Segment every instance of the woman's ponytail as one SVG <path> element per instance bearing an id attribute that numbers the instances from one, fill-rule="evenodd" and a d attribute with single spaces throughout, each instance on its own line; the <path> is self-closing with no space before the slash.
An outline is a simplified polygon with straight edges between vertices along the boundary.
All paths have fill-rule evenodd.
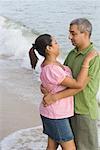
<path id="1" fill-rule="evenodd" d="M 34 50 L 36 49 L 36 45 L 34 44 L 32 44 L 32 46 L 30 50 L 29 51 L 29 55 L 31 66 L 31 67 L 35 69 L 36 65 L 38 61 L 38 58 Z"/>
<path id="2" fill-rule="evenodd" d="M 36 49 L 36 44 L 32 44 L 33 50 Z"/>

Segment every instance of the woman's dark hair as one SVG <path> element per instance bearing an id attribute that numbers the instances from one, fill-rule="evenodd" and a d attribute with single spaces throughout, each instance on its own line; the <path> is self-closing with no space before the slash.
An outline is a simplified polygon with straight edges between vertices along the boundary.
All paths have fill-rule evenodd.
<path id="1" fill-rule="evenodd" d="M 35 44 L 33 44 L 33 49 L 36 49 L 40 55 L 45 57 L 45 50 L 47 46 L 51 46 L 52 39 L 51 35 L 47 34 L 43 34 L 38 37 L 37 38 L 35 41 Z"/>

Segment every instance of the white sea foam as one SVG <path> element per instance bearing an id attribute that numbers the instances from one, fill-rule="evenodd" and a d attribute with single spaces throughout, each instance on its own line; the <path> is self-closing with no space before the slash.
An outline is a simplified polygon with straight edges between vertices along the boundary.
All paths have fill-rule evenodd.
<path id="1" fill-rule="evenodd" d="M 47 137 L 43 134 L 42 133 L 42 128 L 40 125 L 39 127 L 24 129 L 18 131 L 12 134 L 5 138 L 1 141 L 1 149 L 4 150 L 45 150 L 46 148 L 46 141 Z"/>
<path id="2" fill-rule="evenodd" d="M 73 0 L 68 1 L 64 0 L 63 1 L 59 1 L 59 5 L 54 5 L 50 10 L 49 8 L 52 3 L 52 1 L 48 1 L 42 0 L 42 4 L 39 0 L 28 0 L 21 1 L 19 0 L 0 0 L 0 14 L 6 15 L 15 20 L 17 20 L 21 21 L 26 25 L 37 30 L 41 33 L 42 32 L 48 32 L 58 36 L 60 44 L 62 44 L 62 48 L 64 49 L 64 54 L 66 54 L 70 48 L 69 41 L 67 41 L 67 29 L 69 25 L 69 23 L 73 18 L 80 17 L 84 17 L 84 16 L 88 18 L 92 21 L 93 25 L 94 32 L 93 39 L 94 42 L 98 48 L 99 50 L 100 44 L 99 40 L 100 34 L 99 26 L 100 22 L 99 15 L 98 15 L 100 11 L 100 2 L 98 1 L 89 1 L 91 0 L 83 1 L 80 0 L 73 3 Z M 0 55 L 10 56 L 9 59 L 20 59 L 21 65 L 18 66 L 21 67 L 31 68 L 28 55 L 28 51 L 30 48 L 37 34 L 19 22 L 15 22 L 5 17 L 0 16 Z M 46 136 L 42 134 L 42 127 L 40 126 L 41 127 L 27 129 L 23 129 L 12 134 L 5 138 L 1 141 L 1 149 L 4 150 L 45 150 L 47 137 Z M 28 86 L 28 88 L 24 86 L 20 87 L 19 87 L 17 83 L 16 85 L 10 85 L 15 89 L 17 89 L 18 93 L 22 93 L 20 94 L 25 97 L 25 93 L 29 95 L 30 97 L 34 96 L 35 98 L 37 103 L 40 103 L 37 101 L 38 99 L 39 93 L 37 92 L 38 88 L 35 83 L 35 96 L 30 94 L 31 86 Z M 36 72 L 39 72 L 40 65 L 41 61 L 41 56 L 38 56 L 40 60 L 37 65 L 36 70 Z M 9 66 L 8 62 L 2 62 L 2 64 L 0 63 L 2 67 L 7 67 Z M 33 76 L 33 80 L 37 80 L 34 75 L 39 75 L 34 73 Z M 98 92 L 98 96 L 97 97 L 99 101 L 100 99 L 100 92 Z M 100 129 L 99 131 L 99 144 L 100 142 Z M 3 80 L 0 80 L 0 81 L 4 85 Z M 10 83 L 7 78 L 6 82 Z M 26 95 L 26 98 L 22 98 L 24 99 L 28 99 L 29 100 Z M 78 5 L 79 1 L 81 4 L 82 5 Z M 67 56 L 63 55 L 63 59 L 64 58 Z M 6 66 L 3 65 L 6 63 Z M 56 4 L 57 0 L 55 0 Z M 62 58 L 61 62 L 63 62 Z M 13 65 L 12 61 L 11 64 Z M 1 78 L 5 78 L 5 75 L 4 77 Z M 28 77 L 31 78 L 31 76 Z"/>
<path id="3" fill-rule="evenodd" d="M 9 19 L 5 17 L 0 16 L 0 55 L 10 56 L 10 59 L 21 59 L 22 61 L 22 62 L 21 66 L 27 68 L 31 69 L 29 57 L 28 54 L 28 52 L 32 45 L 31 45 L 34 41 L 34 40 L 37 36 L 36 34 L 32 33 L 31 29 L 29 29 L 21 24 L 17 22 L 16 23 Z"/>
<path id="4" fill-rule="evenodd" d="M 44 150 L 46 149 L 47 141 L 47 136 L 42 133 L 42 126 L 39 126 L 37 127 L 25 129 L 20 130 L 14 133 L 13 133 L 5 138 L 1 141 L 1 149 L 4 150 Z M 57 149 L 61 150 L 60 147 Z"/>
<path id="5" fill-rule="evenodd" d="M 44 150 L 46 149 L 47 141 L 47 136 L 42 133 L 42 126 L 39 126 L 37 127 L 25 129 L 23 129 L 11 134 L 2 140 L 0 144 L 1 145 L 1 149 L 4 150 Z M 98 130 L 99 142 L 99 147 L 100 145 L 100 129 Z M 60 146 L 58 149 L 59 150 L 61 150 Z"/>
<path id="6" fill-rule="evenodd" d="M 0 55 L 10 56 L 9 59 L 19 59 L 21 60 L 21 64 L 20 67 L 24 67 L 30 69 L 31 67 L 28 52 L 31 47 L 31 42 L 32 44 L 37 36 L 37 35 L 32 32 L 32 30 L 26 27 L 20 23 L 19 22 L 15 22 L 5 17 L 0 16 Z M 43 60 L 43 57 L 41 56 L 36 52 L 37 56 L 38 56 L 39 60 L 36 66 L 35 73 L 36 71 L 39 75 L 40 69 L 40 65 Z M 100 87 L 97 96 L 98 101 L 100 102 Z M 63 59 L 61 57 L 59 61 L 63 63 Z M 38 79 L 39 81 L 39 78 Z"/>

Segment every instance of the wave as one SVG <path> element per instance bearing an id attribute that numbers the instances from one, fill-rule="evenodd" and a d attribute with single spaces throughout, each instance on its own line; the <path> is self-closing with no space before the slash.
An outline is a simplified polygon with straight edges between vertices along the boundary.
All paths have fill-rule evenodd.
<path id="1" fill-rule="evenodd" d="M 27 27 L 19 22 L 15 22 L 12 20 L 6 17 L 2 16 L 0 16 L 0 56 L 9 56 L 9 59 L 17 59 L 21 60 L 21 67 L 24 67 L 29 69 L 31 68 L 29 56 L 29 50 L 34 42 L 34 41 L 39 34 L 36 30 L 35 32 L 34 30 Z M 35 51 L 37 56 L 39 59 L 39 60 L 36 66 L 35 71 L 35 72 L 39 74 L 40 70 L 40 65 L 44 58 L 43 57 L 39 55 L 37 51 Z M 63 64 L 63 59 L 60 58 L 60 60 Z"/>
<path id="2" fill-rule="evenodd" d="M 46 149 L 47 141 L 47 137 L 46 135 L 42 133 L 42 126 L 38 126 L 36 127 L 24 129 L 22 129 L 11 134 L 6 137 L 2 140 L 0 144 L 0 148 L 3 150 L 21 150 L 19 149 L 24 150 L 44 150 Z M 98 124 L 98 135 L 99 147 L 100 145 L 100 129 Z M 58 149 L 59 150 L 61 150 L 60 146 Z"/>
<path id="3" fill-rule="evenodd" d="M 39 35 L 39 33 L 27 27 L 19 22 L 15 22 L 12 20 L 6 17 L 0 16 L 0 55 L 3 56 L 9 56 L 9 59 L 17 59 L 21 60 L 21 67 L 25 67 L 26 68 L 31 69 L 30 61 L 28 52 L 32 45 L 32 44 L 37 36 Z M 35 72 L 39 74 L 40 70 L 40 65 L 43 60 L 43 57 L 38 54 L 38 52 L 36 52 L 37 57 L 38 55 L 39 60 L 35 69 Z M 100 104 L 100 87 L 99 85 L 99 90 L 97 96 L 97 98 Z M 60 56 L 60 62 L 63 63 L 63 60 Z"/>
<path id="4" fill-rule="evenodd" d="M 46 149 L 46 146 L 47 136 L 42 133 L 42 126 L 37 126 L 39 127 L 35 127 L 26 129 L 22 129 L 11 134 L 4 138 L 1 142 L 1 149 L 4 150 L 16 150 L 20 149 L 25 150 L 31 149 L 32 150 L 42 150 Z"/>
<path id="5" fill-rule="evenodd" d="M 28 54 L 29 49 L 31 48 L 32 44 L 37 36 L 38 36 L 39 33 L 27 27 L 19 22 L 15 22 L 12 20 L 6 17 L 0 16 L 0 56 L 9 56 L 10 59 L 20 59 L 22 63 L 21 62 L 21 66 L 27 68 L 31 68 L 30 62 Z M 38 56 L 39 58 L 41 57 L 39 56 Z"/>

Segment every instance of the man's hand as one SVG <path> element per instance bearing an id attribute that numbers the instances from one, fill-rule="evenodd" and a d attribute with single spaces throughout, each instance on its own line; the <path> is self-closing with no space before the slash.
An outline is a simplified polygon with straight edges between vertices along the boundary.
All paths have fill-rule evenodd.
<path id="1" fill-rule="evenodd" d="M 45 107 L 52 104 L 56 102 L 55 96 L 52 94 L 50 93 L 46 95 L 43 97 L 43 102 L 42 102 Z"/>
<path id="2" fill-rule="evenodd" d="M 44 93 L 43 101 L 42 102 L 45 107 L 49 105 L 50 105 L 55 102 L 55 96 L 50 93 L 46 88 L 45 89 L 41 83 L 40 89 L 42 93 L 43 95 Z"/>

